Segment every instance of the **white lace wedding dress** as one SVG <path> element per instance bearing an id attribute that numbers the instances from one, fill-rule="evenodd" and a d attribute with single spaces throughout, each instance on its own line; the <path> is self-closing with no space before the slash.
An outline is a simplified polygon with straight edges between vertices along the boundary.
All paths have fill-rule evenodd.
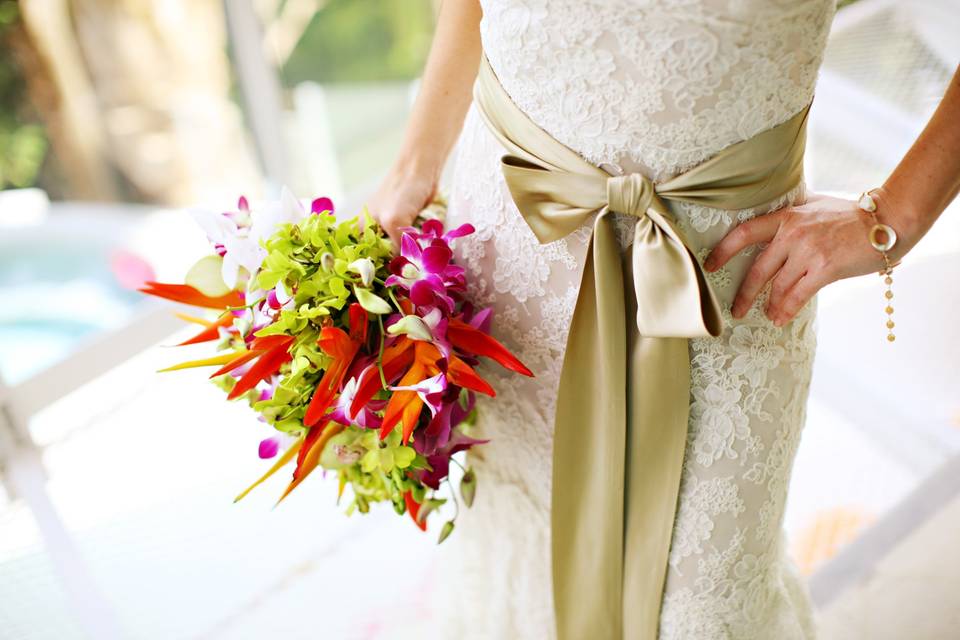
<path id="1" fill-rule="evenodd" d="M 702 162 L 722 148 L 785 121 L 811 100 L 836 0 L 483 0 L 482 42 L 494 70 L 513 99 L 543 129 L 594 163 L 663 180 Z M 590 226 L 563 240 L 540 246 L 513 204 L 498 167 L 503 151 L 471 106 L 456 151 L 448 224 L 474 223 L 477 233 L 457 241 L 456 259 L 468 269 L 476 302 L 495 307 L 494 331 L 538 376 L 526 380 L 485 365 L 483 371 L 499 392 L 495 400 L 480 399 L 479 433 L 493 441 L 467 454 L 480 479 L 474 507 L 460 510 L 456 531 L 438 550 L 443 557 L 437 590 L 451 597 L 441 607 L 437 638 L 492 640 L 546 640 L 554 637 L 550 565 L 550 502 L 553 413 L 568 324 L 574 307 Z M 689 434 L 661 617 L 660 638 L 690 640 L 815 638 L 815 616 L 807 592 L 786 552 L 782 524 L 791 469 L 801 433 L 815 347 L 815 298 L 787 326 L 775 328 L 762 312 L 766 289 L 745 318 L 735 321 L 728 309 L 756 248 L 708 276 L 725 310 L 726 331 L 721 337 L 691 340 L 692 386 Z M 755 209 L 731 212 L 678 203 L 669 204 L 700 259 L 731 227 L 744 220 L 805 199 L 804 183 L 776 201 Z M 617 216 L 624 246 L 633 218 Z"/>

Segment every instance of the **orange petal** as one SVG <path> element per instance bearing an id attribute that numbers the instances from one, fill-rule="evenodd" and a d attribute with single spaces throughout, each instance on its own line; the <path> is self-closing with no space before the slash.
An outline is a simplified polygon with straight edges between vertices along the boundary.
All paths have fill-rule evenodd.
<path id="1" fill-rule="evenodd" d="M 207 296 L 189 285 L 148 281 L 138 290 L 144 293 L 178 302 L 195 306 L 219 309 L 242 306 L 244 302 L 242 294 L 238 291 L 232 291 L 222 296 L 216 297 Z"/>
<path id="2" fill-rule="evenodd" d="M 294 472 L 294 478 L 278 500 L 278 504 L 292 491 L 318 466 L 321 454 L 328 441 L 335 435 L 344 430 L 347 426 L 334 422 L 327 422 L 323 428 L 312 429 L 308 435 L 298 459 L 298 465 Z M 318 435 L 311 438 L 316 430 Z"/>
<path id="3" fill-rule="evenodd" d="M 451 356 L 448 365 L 447 375 L 449 381 L 456 385 L 482 393 L 486 394 L 492 397 L 496 395 L 494 389 L 467 364 L 462 360 L 455 356 Z"/>
<path id="4" fill-rule="evenodd" d="M 521 374 L 532 377 L 533 373 L 501 343 L 491 336 L 457 319 L 452 319 L 449 323 L 447 331 L 447 337 L 454 346 L 469 354 L 489 357 L 497 362 L 503 367 Z"/>
<path id="5" fill-rule="evenodd" d="M 294 337 L 281 334 L 273 335 L 259 337 L 255 337 L 251 343 L 251 349 L 260 350 L 268 350 L 281 345 L 288 346 L 294 342 Z"/>
<path id="6" fill-rule="evenodd" d="M 350 328 L 350 338 L 358 343 L 362 343 L 366 340 L 369 323 L 367 313 L 359 303 L 352 303 L 349 308 Z"/>
<path id="7" fill-rule="evenodd" d="M 287 344 L 281 344 L 264 353 L 257 361 L 238 381 L 226 398 L 231 400 L 254 388 L 258 383 L 276 372 L 286 362 L 293 358 L 289 353 Z"/>
<path id="8" fill-rule="evenodd" d="M 357 390 L 350 408 L 351 415 L 357 415 L 358 411 L 370 401 L 377 392 L 383 389 L 379 373 L 374 366 L 367 376 L 362 377 L 359 382 Z M 402 373 L 413 361 L 414 354 L 412 349 L 408 348 L 399 352 L 389 360 L 385 350 L 383 361 L 384 376 L 389 383 Z M 407 341 L 407 347 L 411 346 Z"/>
<path id="9" fill-rule="evenodd" d="M 417 423 L 424 404 L 422 398 L 417 394 L 414 400 L 410 402 L 404 407 L 402 415 L 402 442 L 404 445 L 408 444 L 409 438 Z"/>
<path id="10" fill-rule="evenodd" d="M 426 531 L 427 526 L 426 521 L 420 522 L 416 519 L 421 505 L 414 499 L 410 490 L 407 490 L 403 495 L 407 509 L 415 523 L 421 530 Z"/>

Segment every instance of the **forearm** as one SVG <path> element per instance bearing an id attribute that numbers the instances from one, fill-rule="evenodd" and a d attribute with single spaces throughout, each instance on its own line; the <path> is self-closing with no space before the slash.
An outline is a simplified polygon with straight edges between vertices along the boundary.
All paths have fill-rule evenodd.
<path id="1" fill-rule="evenodd" d="M 938 107 L 920 135 L 880 189 L 879 211 L 887 210 L 886 221 L 904 238 L 903 246 L 891 253 L 897 260 L 922 237 L 960 191 L 960 67 L 959 65 Z"/>
<path id="2" fill-rule="evenodd" d="M 460 132 L 472 97 L 472 86 L 478 70 L 481 50 L 479 24 L 482 13 L 479 0 L 445 0 L 441 2 L 435 33 L 418 92 L 394 169 L 401 173 L 414 173 L 438 180 L 446 159 Z"/>

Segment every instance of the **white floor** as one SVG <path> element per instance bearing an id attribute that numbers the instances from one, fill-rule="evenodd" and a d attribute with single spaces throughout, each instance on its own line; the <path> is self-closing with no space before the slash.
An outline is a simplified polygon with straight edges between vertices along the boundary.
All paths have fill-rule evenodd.
<path id="1" fill-rule="evenodd" d="M 157 346 L 47 410 L 34 423 L 36 439 L 47 446 L 48 491 L 88 568 L 93 586 L 102 592 L 125 639 L 231 639 L 276 637 L 398 640 L 416 635 L 417 624 L 431 615 L 431 577 L 435 532 L 424 535 L 385 506 L 369 515 L 345 517 L 335 505 L 335 479 L 315 477 L 275 510 L 271 507 L 285 480 L 280 476 L 236 505 L 231 498 L 263 469 L 255 449 L 265 430 L 241 405 L 225 403 L 220 391 L 204 381 L 202 372 L 155 374 L 155 369 L 192 354 Z M 865 438 L 863 432 L 813 399 L 791 486 L 786 527 L 796 538 L 829 507 L 856 505 L 879 516 L 908 492 L 920 478 Z M 876 623 L 875 609 L 885 612 L 888 620 L 902 614 L 905 624 L 921 617 L 930 634 L 909 637 L 939 639 L 938 623 L 955 621 L 960 568 L 939 559 L 956 552 L 945 547 L 960 523 L 960 506 L 929 532 L 893 557 L 867 586 L 847 590 L 824 613 L 824 638 L 907 637 L 863 635 L 858 631 Z M 8 640 L 84 637 L 23 499 L 0 504 L 0 627 Z M 926 575 L 940 595 L 933 597 L 912 587 Z M 885 605 L 890 600 L 902 602 L 900 610 Z"/>

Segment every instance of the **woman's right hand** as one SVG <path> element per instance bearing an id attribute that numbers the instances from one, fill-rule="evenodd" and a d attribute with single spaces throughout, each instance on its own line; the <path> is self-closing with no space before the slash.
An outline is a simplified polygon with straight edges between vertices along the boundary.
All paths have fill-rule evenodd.
<path id="1" fill-rule="evenodd" d="M 433 198 L 437 189 L 438 179 L 431 171 L 407 169 L 395 169 L 390 171 L 384 179 L 368 204 L 368 208 L 372 216 L 386 232 L 392 241 L 395 253 L 399 252 L 401 228 L 412 224 L 417 216 Z"/>

